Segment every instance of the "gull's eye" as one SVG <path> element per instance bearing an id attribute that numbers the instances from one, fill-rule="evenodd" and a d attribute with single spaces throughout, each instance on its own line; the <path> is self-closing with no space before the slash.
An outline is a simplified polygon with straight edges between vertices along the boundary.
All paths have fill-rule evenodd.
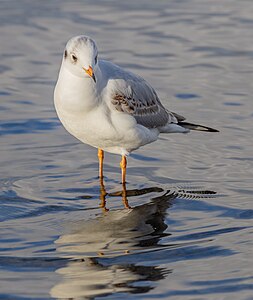
<path id="1" fill-rule="evenodd" d="M 72 53 L 71 57 L 74 63 L 75 62 L 77 61 L 77 57 L 73 54 Z"/>
<path id="2" fill-rule="evenodd" d="M 95 60 L 95 64 L 97 64 L 97 61 L 98 55 L 96 55 Z"/>
<path id="3" fill-rule="evenodd" d="M 64 53 L 64 57 L 66 60 L 67 56 L 67 50 L 65 50 Z"/>

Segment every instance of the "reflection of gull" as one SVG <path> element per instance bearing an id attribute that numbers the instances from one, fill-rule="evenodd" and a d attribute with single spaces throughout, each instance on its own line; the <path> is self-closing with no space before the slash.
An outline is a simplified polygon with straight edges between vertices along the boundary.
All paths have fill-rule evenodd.
<path id="1" fill-rule="evenodd" d="M 166 194 L 149 203 L 130 209 L 117 210 L 107 211 L 96 218 L 82 222 L 76 223 L 74 232 L 61 236 L 56 242 L 58 251 L 59 251 L 66 257 L 74 255 L 77 258 L 82 258 L 86 256 L 90 257 L 100 255 L 114 256 L 118 254 L 127 253 L 134 250 L 138 250 L 142 249 L 141 242 L 154 239 L 153 232 L 159 232 L 167 227 L 164 223 L 164 219 L 166 210 L 170 204 L 169 200 L 173 199 L 175 196 Z M 154 243 L 150 243 L 150 247 L 154 247 Z M 151 191 L 150 189 L 146 189 L 147 193 Z M 126 193 L 131 193 L 131 191 L 126 191 Z M 136 190 L 134 191 L 137 193 L 140 191 Z M 154 187 L 154 191 L 158 190 Z"/>
<path id="2" fill-rule="evenodd" d="M 93 299 L 99 296 L 114 294 L 122 292 L 134 293 L 147 292 L 154 287 L 147 281 L 157 281 L 162 279 L 172 271 L 159 267 L 147 266 L 143 266 L 132 264 L 120 265 L 116 264 L 104 266 L 102 263 L 98 263 L 95 259 L 84 259 L 86 260 L 72 261 L 65 267 L 57 270 L 57 273 L 63 276 L 63 280 L 52 288 L 50 292 L 52 297 L 62 299 Z"/>
<path id="3" fill-rule="evenodd" d="M 146 144 L 156 141 L 160 133 L 184 133 L 190 130 L 210 131 L 215 132 L 216 130 L 200 125 L 196 125 L 184 122 L 185 118 L 175 113 L 170 112 L 166 110 L 160 101 L 155 91 L 144 79 L 117 66 L 109 62 L 98 59 L 98 51 L 95 42 L 91 39 L 85 36 L 79 36 L 73 38 L 67 43 L 57 84 L 55 90 L 55 105 L 58 116 L 65 127 L 70 133 L 83 142 L 93 146 L 99 149 L 98 154 L 100 162 L 100 176 L 102 179 L 103 157 L 103 151 L 105 151 L 122 155 L 121 167 L 122 171 L 122 182 L 125 183 L 126 165 L 126 156 L 134 150 Z"/>
<path id="4" fill-rule="evenodd" d="M 66 267 L 57 270 L 57 273 L 64 276 L 64 280 L 51 289 L 51 296 L 61 299 L 90 299 L 96 296 L 114 293 L 125 292 L 129 291 L 132 288 L 122 284 L 140 279 L 139 275 L 132 272 L 126 268 L 116 265 L 106 267 L 102 266 L 91 259 L 86 259 L 88 260 L 70 262 Z"/>
<path id="5" fill-rule="evenodd" d="M 103 265 L 103 260 L 96 258 L 99 256 L 102 258 L 112 258 L 119 255 L 123 255 L 155 249 L 159 247 L 158 243 L 167 227 L 164 221 L 167 209 L 171 204 L 174 195 L 165 195 L 155 198 L 150 203 L 126 210 L 106 211 L 95 219 L 76 223 L 72 233 L 63 235 L 56 241 L 57 251 L 61 252 L 61 256 L 73 259 L 64 267 L 56 271 L 64 277 L 62 281 L 51 289 L 51 295 L 57 298 L 92 299 L 96 296 L 124 292 L 131 292 L 131 293 L 148 291 L 151 288 L 149 284 L 142 283 L 149 280 L 152 281 L 162 279 L 168 271 L 154 266 L 136 266 L 133 262 L 126 265 L 111 264 L 110 261 Z M 129 194 L 145 192 L 136 190 L 134 191 L 125 191 Z M 146 192 L 151 192 L 151 189 L 147 189 Z M 158 191 L 155 187 L 153 191 Z M 141 283 L 138 288 L 138 282 Z"/>

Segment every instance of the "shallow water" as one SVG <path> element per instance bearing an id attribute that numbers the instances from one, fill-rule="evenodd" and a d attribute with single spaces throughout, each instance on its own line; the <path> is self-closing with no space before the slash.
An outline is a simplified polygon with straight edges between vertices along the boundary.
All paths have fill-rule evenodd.
<path id="1" fill-rule="evenodd" d="M 0 299 L 96 299 L 213 299 L 253 299 L 253 255 L 252 251 L 253 217 L 252 195 L 253 173 L 252 129 L 253 117 L 252 85 L 253 61 L 253 1 L 199 1 L 95 1 L 50 1 L 13 0 L 0 2 L 1 61 L 0 65 L 1 79 L 0 127 L 1 143 L 0 218 L 1 222 L 0 249 Z M 145 77 L 155 88 L 166 107 L 183 115 L 189 120 L 220 129 L 220 134 L 205 134 L 198 132 L 182 135 L 162 136 L 160 140 L 137 151 L 129 158 L 126 197 L 132 209 L 124 209 L 120 181 L 119 156 L 107 154 L 105 158 L 105 180 L 106 198 L 97 178 L 97 158 L 95 149 L 79 143 L 63 129 L 56 116 L 53 105 L 53 92 L 65 43 L 72 35 L 87 34 L 97 41 L 101 56 Z"/>

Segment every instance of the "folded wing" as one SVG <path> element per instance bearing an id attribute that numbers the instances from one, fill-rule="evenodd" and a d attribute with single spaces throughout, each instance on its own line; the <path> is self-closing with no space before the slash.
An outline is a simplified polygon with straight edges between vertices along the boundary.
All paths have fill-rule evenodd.
<path id="1" fill-rule="evenodd" d="M 115 109 L 118 111 L 130 114 L 136 119 L 137 123 L 142 125 L 148 128 L 155 128 L 162 127 L 170 123 L 178 123 L 178 119 L 183 120 L 185 119 L 183 117 L 168 111 L 165 108 L 160 101 L 154 89 L 144 80 L 142 78 L 136 77 L 135 80 L 131 78 L 116 80 L 111 98 L 111 102 Z"/>

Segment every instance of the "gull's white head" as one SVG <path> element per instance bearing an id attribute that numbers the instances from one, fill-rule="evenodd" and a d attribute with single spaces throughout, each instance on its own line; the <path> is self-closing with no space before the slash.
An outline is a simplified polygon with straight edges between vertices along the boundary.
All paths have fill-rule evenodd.
<path id="1" fill-rule="evenodd" d="M 64 51 L 63 60 L 64 65 L 70 72 L 76 76 L 81 77 L 88 78 L 92 79 L 92 81 L 96 82 L 95 72 L 97 65 L 97 59 L 98 53 L 96 45 L 94 41 L 90 38 L 86 36 L 82 35 L 83 36 L 78 36 L 71 38 L 68 42 Z"/>

